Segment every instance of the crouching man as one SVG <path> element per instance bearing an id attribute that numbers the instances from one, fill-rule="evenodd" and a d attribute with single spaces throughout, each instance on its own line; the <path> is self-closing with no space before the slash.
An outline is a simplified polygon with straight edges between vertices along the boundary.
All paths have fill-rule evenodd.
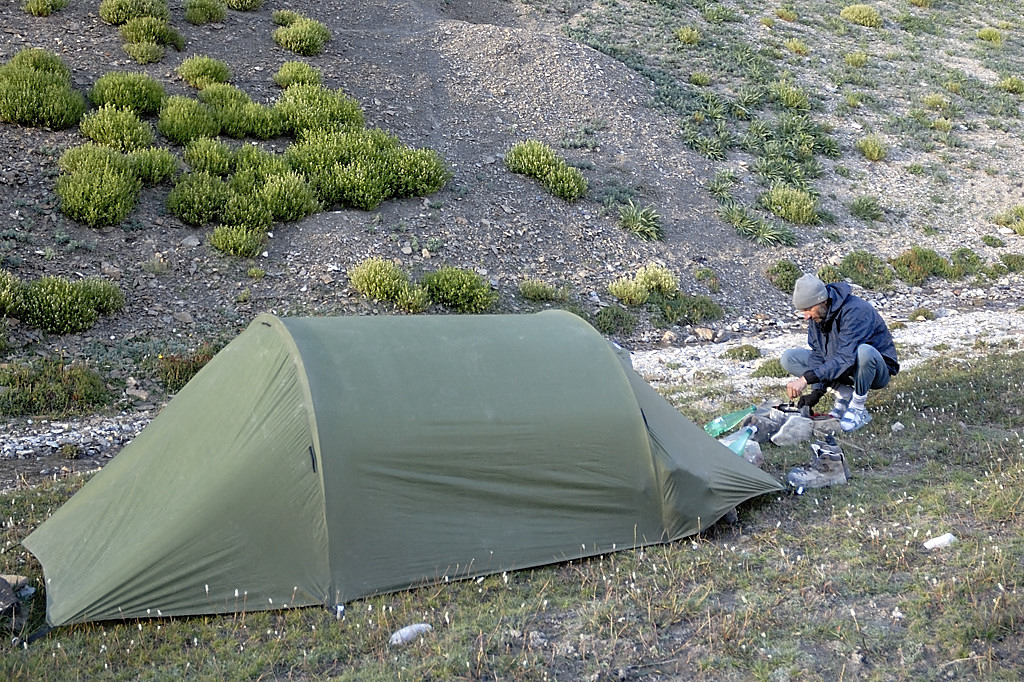
<path id="1" fill-rule="evenodd" d="M 844 282 L 825 284 L 813 274 L 806 274 L 797 281 L 793 293 L 793 304 L 808 322 L 808 349 L 789 349 L 782 354 L 781 363 L 786 372 L 799 378 L 787 383 L 787 395 L 791 400 L 799 398 L 798 406 L 815 406 L 829 388 L 837 395 L 831 415 L 839 420 L 843 431 L 855 431 L 872 420 L 864 404 L 869 390 L 884 388 L 900 369 L 894 342 L 886 324 L 876 310 L 865 300 L 852 294 L 850 285 Z M 801 395 L 809 387 L 808 395 Z"/>

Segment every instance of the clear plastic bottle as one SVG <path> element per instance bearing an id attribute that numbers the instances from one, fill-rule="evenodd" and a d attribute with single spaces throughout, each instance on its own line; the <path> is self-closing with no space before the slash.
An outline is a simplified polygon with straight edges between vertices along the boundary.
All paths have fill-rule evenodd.
<path id="1" fill-rule="evenodd" d="M 749 425 L 723 438 L 719 439 L 719 442 L 728 447 L 731 451 L 740 456 L 744 455 L 746 445 L 752 435 L 757 431 L 757 427 L 753 425 Z"/>
<path id="2" fill-rule="evenodd" d="M 713 437 L 717 437 L 723 433 L 727 432 L 738 424 L 747 416 L 753 413 L 757 409 L 753 405 L 748 408 L 720 416 L 705 425 L 704 430 Z"/>

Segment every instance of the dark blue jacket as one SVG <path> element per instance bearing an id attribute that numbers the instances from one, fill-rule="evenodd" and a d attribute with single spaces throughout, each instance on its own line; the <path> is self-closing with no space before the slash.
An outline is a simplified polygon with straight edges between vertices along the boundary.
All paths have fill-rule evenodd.
<path id="1" fill-rule="evenodd" d="M 885 323 L 876 310 L 865 300 L 852 294 L 850 285 L 844 282 L 825 285 L 831 302 L 824 320 L 820 323 L 810 320 L 808 328 L 808 343 L 811 349 L 809 363 L 811 370 L 803 376 L 811 383 L 832 384 L 849 372 L 856 362 L 857 349 L 860 344 L 866 343 L 875 348 L 883 357 L 893 376 L 899 371 L 895 344 Z"/>

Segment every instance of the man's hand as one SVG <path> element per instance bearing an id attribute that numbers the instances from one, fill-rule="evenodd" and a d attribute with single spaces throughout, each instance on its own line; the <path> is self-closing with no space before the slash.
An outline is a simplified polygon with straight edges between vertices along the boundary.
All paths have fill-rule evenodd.
<path id="1" fill-rule="evenodd" d="M 787 396 L 792 400 L 798 397 L 808 385 L 806 379 L 800 377 L 788 383 L 786 387 Z"/>

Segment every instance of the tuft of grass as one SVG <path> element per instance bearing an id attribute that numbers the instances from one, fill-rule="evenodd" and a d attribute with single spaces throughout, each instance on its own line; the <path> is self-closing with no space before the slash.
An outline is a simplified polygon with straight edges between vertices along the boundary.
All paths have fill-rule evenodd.
<path id="1" fill-rule="evenodd" d="M 877 9 L 870 5 L 864 4 L 852 4 L 843 8 L 840 12 L 840 17 L 845 20 L 858 25 L 871 28 L 880 28 L 882 25 L 882 18 Z"/>
<path id="2" fill-rule="evenodd" d="M 802 56 L 809 55 L 810 49 L 805 42 L 798 38 L 790 38 L 783 42 L 784 47 L 793 53 Z"/>
<path id="3" fill-rule="evenodd" d="M 850 203 L 849 208 L 851 214 L 856 217 L 866 221 L 875 221 L 880 220 L 884 217 L 884 213 L 877 197 L 872 195 L 866 195 L 857 197 Z"/>
<path id="4" fill-rule="evenodd" d="M 851 52 L 844 55 L 844 60 L 847 65 L 854 68 L 860 68 L 865 66 L 868 61 L 868 55 L 864 52 L 858 51 L 856 52 Z"/>
<path id="5" fill-rule="evenodd" d="M 644 241 L 656 241 L 662 239 L 663 235 L 660 224 L 660 217 L 655 211 L 653 206 L 641 206 L 630 200 L 625 204 L 619 207 L 619 224 L 623 229 Z"/>
<path id="6" fill-rule="evenodd" d="M 721 356 L 727 359 L 741 361 L 750 361 L 761 357 L 761 352 L 757 347 L 750 344 L 744 344 L 726 350 Z"/>
<path id="7" fill-rule="evenodd" d="M 867 159 L 871 161 L 879 161 L 887 157 L 888 150 L 887 146 L 880 136 L 876 135 L 868 135 L 857 140 L 855 144 L 856 149 Z"/>
<path id="8" fill-rule="evenodd" d="M 638 319 L 635 315 L 624 309 L 615 305 L 602 308 L 595 316 L 594 327 L 603 334 L 610 335 L 627 335 L 632 333 L 635 329 L 638 323 Z"/>
<path id="9" fill-rule="evenodd" d="M 565 301 L 568 300 L 568 289 L 565 287 L 556 287 L 544 281 L 535 279 L 527 279 L 520 283 L 518 289 L 521 296 L 528 300 L 538 302 Z"/>
<path id="10" fill-rule="evenodd" d="M 585 195 L 588 188 L 587 181 L 579 170 L 569 165 L 548 146 L 537 140 L 528 140 L 514 145 L 507 154 L 505 160 L 506 167 L 513 172 L 529 176 L 540 180 L 544 187 L 553 194 L 570 202 L 575 201 Z"/>
<path id="11" fill-rule="evenodd" d="M 992 27 L 986 27 L 979 30 L 976 35 L 979 40 L 997 46 L 1003 45 L 1003 37 L 1002 33 L 999 29 Z"/>
<path id="12" fill-rule="evenodd" d="M 1024 95 L 1024 79 L 1016 76 L 1008 76 L 1001 79 L 996 83 L 996 87 L 1002 90 L 1013 94 Z"/>
<path id="13" fill-rule="evenodd" d="M 759 203 L 778 217 L 793 223 L 801 225 L 810 225 L 820 223 L 820 217 L 817 210 L 817 199 L 808 191 L 782 183 L 777 183 L 759 197 Z"/>
<path id="14" fill-rule="evenodd" d="M 690 46 L 694 46 L 699 44 L 701 40 L 701 35 L 699 31 L 691 26 L 686 26 L 676 30 L 675 35 L 678 41 L 684 45 Z"/>
<path id="15" fill-rule="evenodd" d="M 780 359 L 776 358 L 769 358 L 760 363 L 756 369 L 751 373 L 751 377 L 756 378 L 784 378 L 790 375 L 782 366 Z"/>

